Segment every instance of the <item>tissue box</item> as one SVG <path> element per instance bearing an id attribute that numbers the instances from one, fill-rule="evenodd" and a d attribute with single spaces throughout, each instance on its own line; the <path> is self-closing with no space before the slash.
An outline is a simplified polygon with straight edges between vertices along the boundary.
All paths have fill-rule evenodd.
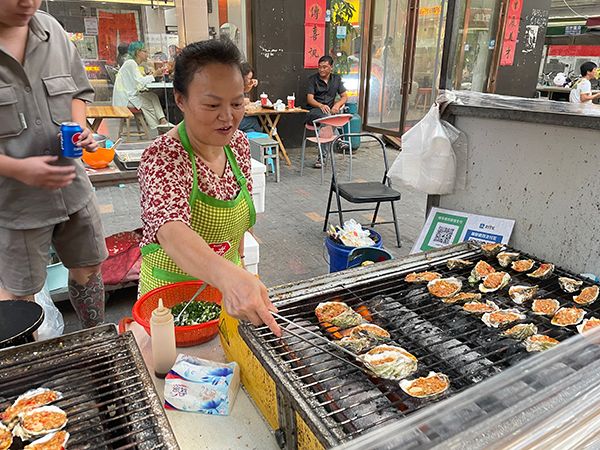
<path id="1" fill-rule="evenodd" d="M 238 392 L 240 383 L 240 369 L 236 362 L 224 364 L 198 358 L 183 354 L 179 354 L 173 367 L 166 377 L 164 390 L 165 408 L 186 411 L 196 412 L 215 415 L 229 415 Z"/>

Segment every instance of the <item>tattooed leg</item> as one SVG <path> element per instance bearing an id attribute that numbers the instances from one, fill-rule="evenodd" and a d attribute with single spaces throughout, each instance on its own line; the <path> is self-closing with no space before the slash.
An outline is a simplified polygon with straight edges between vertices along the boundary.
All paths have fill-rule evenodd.
<path id="1" fill-rule="evenodd" d="M 83 328 L 88 328 L 102 324 L 104 320 L 105 305 L 104 298 L 104 286 L 100 271 L 100 266 L 93 266 L 95 267 L 71 269 L 69 275 L 69 297 L 72 305 L 81 323 Z"/>

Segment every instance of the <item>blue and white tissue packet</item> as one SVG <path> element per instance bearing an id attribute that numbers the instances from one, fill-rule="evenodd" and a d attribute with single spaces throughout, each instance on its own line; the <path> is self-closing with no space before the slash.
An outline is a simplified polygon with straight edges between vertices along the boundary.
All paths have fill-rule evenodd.
<path id="1" fill-rule="evenodd" d="M 229 415 L 240 387 L 240 369 L 236 362 L 224 364 L 198 358 L 183 354 L 179 354 L 175 363 L 165 379 L 164 396 L 166 409 L 186 411 L 217 415 Z"/>

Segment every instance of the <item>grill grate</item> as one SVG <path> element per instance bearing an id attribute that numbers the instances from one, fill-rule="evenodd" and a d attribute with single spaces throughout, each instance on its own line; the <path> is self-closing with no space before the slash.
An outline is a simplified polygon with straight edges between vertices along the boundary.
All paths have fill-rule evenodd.
<path id="1" fill-rule="evenodd" d="M 410 272 L 429 270 L 438 272 L 444 277 L 454 276 L 463 279 L 463 292 L 477 292 L 478 285 L 471 287 L 466 281 L 472 268 L 449 270 L 445 262 L 451 258 L 468 259 L 475 262 L 483 258 L 496 269 L 509 272 L 512 278 L 510 285 L 520 284 L 540 286 L 536 298 L 556 298 L 565 306 L 575 306 L 571 295 L 560 291 L 557 276 L 579 277 L 557 268 L 549 280 L 536 280 L 500 266 L 495 258 L 485 258 L 477 247 L 462 244 L 436 258 L 412 259 L 412 264 L 404 265 L 397 262 L 380 264 L 381 270 L 370 269 L 369 276 L 358 277 L 360 270 L 322 277 L 323 288 L 303 289 L 286 286 L 285 300 L 276 303 L 281 315 L 315 332 L 328 336 L 327 332 L 320 327 L 314 314 L 316 304 L 326 301 L 342 301 L 355 308 L 367 305 L 374 322 L 390 332 L 393 343 L 406 349 L 418 358 L 419 370 L 413 377 L 424 376 L 431 370 L 444 373 L 450 377 L 451 387 L 445 394 L 435 399 L 414 399 L 401 391 L 397 382 L 371 378 L 361 371 L 323 351 L 311 336 L 297 329 L 292 330 L 300 337 L 285 335 L 283 339 L 276 338 L 266 327 L 257 328 L 243 327 L 242 335 L 250 346 L 269 366 L 269 361 L 281 368 L 280 374 L 297 392 L 318 419 L 316 425 L 322 440 L 332 444 L 346 441 L 373 429 L 399 419 L 435 402 L 440 401 L 492 376 L 530 356 L 521 343 L 501 336 L 501 330 L 488 328 L 478 317 L 463 311 L 461 305 L 445 304 L 429 295 L 426 286 L 406 283 L 403 278 Z M 500 308 L 515 308 L 527 314 L 526 322 L 535 323 L 539 331 L 562 341 L 577 333 L 575 327 L 561 328 L 551 325 L 549 317 L 533 315 L 530 311 L 531 302 L 518 306 L 509 297 L 506 288 L 496 293 L 484 294 L 482 299 L 495 301 Z M 584 307 L 588 318 L 600 311 L 600 302 Z M 486 406 L 482 405 L 480 410 L 472 410 L 473 415 L 484 413 Z M 537 259 L 521 252 L 523 258 Z M 304 411 L 309 420 L 312 414 Z M 566 374 L 572 368 L 564 367 Z M 340 351 L 339 357 L 347 357 Z"/>
<path id="2" fill-rule="evenodd" d="M 70 434 L 68 449 L 141 449 L 178 449 L 177 445 L 139 350 L 131 333 L 118 335 L 114 326 L 107 325 L 75 333 L 51 340 L 8 349 L 0 352 L 0 410 L 5 410 L 21 393 L 39 387 L 51 388 L 62 392 L 63 398 L 53 404 L 67 412 L 68 421 L 66 429 Z"/>

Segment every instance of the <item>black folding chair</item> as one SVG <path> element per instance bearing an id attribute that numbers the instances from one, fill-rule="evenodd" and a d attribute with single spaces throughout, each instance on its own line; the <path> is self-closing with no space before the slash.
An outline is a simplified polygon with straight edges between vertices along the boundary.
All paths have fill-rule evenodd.
<path id="1" fill-rule="evenodd" d="M 398 247 L 401 247 L 400 234 L 394 202 L 400 200 L 401 194 L 392 188 L 390 179 L 387 175 L 389 168 L 385 146 L 382 140 L 372 133 L 349 133 L 337 136 L 330 146 L 330 157 L 332 168 L 332 175 L 329 195 L 327 209 L 325 216 L 323 231 L 327 230 L 329 215 L 337 213 L 339 217 L 340 226 L 344 224 L 343 216 L 343 212 L 367 211 L 373 211 L 373 217 L 370 226 L 374 227 L 376 223 L 377 217 L 381 203 L 390 202 L 393 218 L 393 222 L 379 222 L 378 224 L 385 224 L 394 223 Z M 336 144 L 339 139 L 346 139 L 351 137 L 366 137 L 374 139 L 378 142 L 381 147 L 383 153 L 384 171 L 382 181 L 376 181 L 360 183 L 356 182 L 338 183 L 336 175 L 336 170 L 334 154 L 332 149 L 336 148 Z M 357 204 L 376 203 L 375 207 L 370 208 L 342 209 L 341 198 L 353 204 Z M 332 196 L 335 192 L 338 210 L 331 211 Z"/>

